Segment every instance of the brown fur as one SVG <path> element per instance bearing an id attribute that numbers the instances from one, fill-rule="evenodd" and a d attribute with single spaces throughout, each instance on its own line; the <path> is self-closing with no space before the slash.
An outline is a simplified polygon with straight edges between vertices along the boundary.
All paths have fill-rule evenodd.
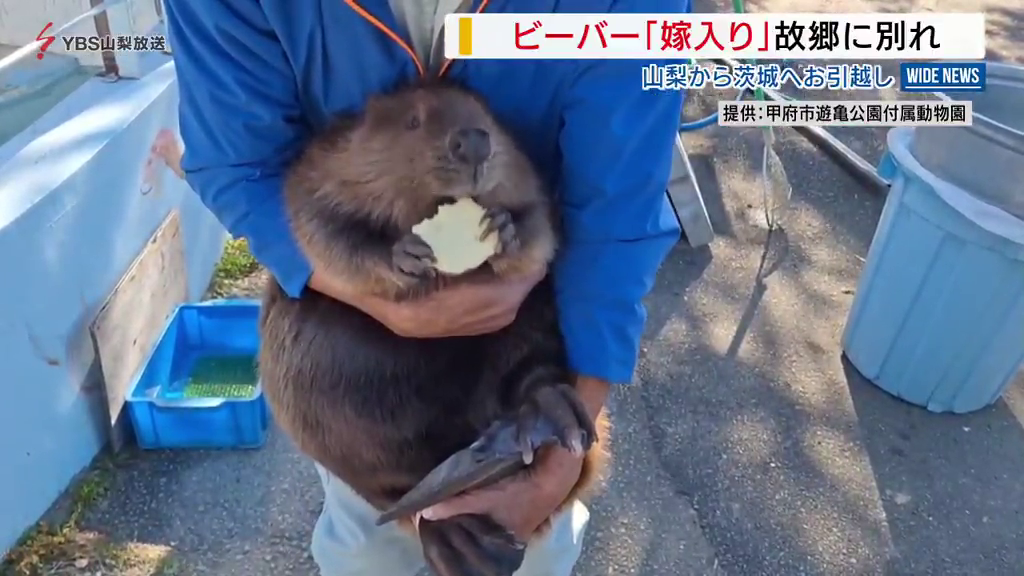
<path id="1" fill-rule="evenodd" d="M 363 292 L 394 300 L 417 298 L 452 282 L 474 282 L 493 275 L 506 277 L 547 268 L 558 246 L 553 201 L 529 162 L 479 99 L 456 87 L 434 85 L 414 87 L 371 99 L 363 114 L 343 120 L 316 138 L 290 170 L 284 194 L 292 226 L 302 248 L 332 275 L 354 283 Z M 412 339 L 399 337 L 360 311 L 308 289 L 300 299 L 289 299 L 273 280 L 267 284 L 261 319 L 261 376 L 266 396 L 278 423 L 301 449 L 345 482 L 380 511 L 391 505 L 445 458 L 473 442 L 490 423 L 513 413 L 540 386 L 571 382 L 554 303 L 554 286 L 548 277 L 531 292 L 512 325 L 494 334 L 466 338 Z M 407 238 L 413 225 L 433 214 L 439 202 L 470 195 L 486 209 L 506 210 L 513 222 L 515 242 L 476 271 L 457 277 L 411 277 L 396 268 L 392 248 Z M 459 127 L 475 127 L 489 132 L 492 152 L 482 169 L 475 172 L 453 161 L 444 142 Z M 589 495 L 607 465 L 608 420 L 603 412 L 597 423 L 598 438 L 586 455 L 582 474 L 567 503 Z"/>
<path id="2" fill-rule="evenodd" d="M 325 228 L 324 212 L 361 221 L 365 227 L 406 231 L 435 213 L 439 199 L 466 196 L 483 187 L 488 192 L 475 198 L 483 208 L 502 207 L 512 212 L 529 210 L 529 216 L 518 229 L 521 237 L 528 239 L 522 252 L 511 258 L 497 258 L 490 263 L 494 272 L 504 277 L 543 270 L 555 255 L 557 240 L 551 217 L 550 199 L 530 163 L 488 112 L 484 104 L 473 95 L 453 87 L 408 89 L 371 99 L 363 116 L 342 119 L 313 141 L 290 170 L 284 187 L 294 231 L 303 250 L 325 264 L 330 275 L 351 280 L 361 292 L 397 300 L 422 293 L 424 288 L 374 257 L 346 252 L 345 244 L 332 241 L 345 231 Z M 493 153 L 480 183 L 473 187 L 464 171 L 445 157 L 445 139 L 451 127 L 462 124 L 478 125 L 490 134 Z M 411 121 L 419 123 L 419 129 L 409 129 Z"/>

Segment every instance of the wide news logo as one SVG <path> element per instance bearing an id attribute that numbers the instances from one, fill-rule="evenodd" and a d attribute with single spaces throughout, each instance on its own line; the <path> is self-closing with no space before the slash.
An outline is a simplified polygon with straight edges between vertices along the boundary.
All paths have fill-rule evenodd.
<path id="1" fill-rule="evenodd" d="M 900 89 L 904 92 L 979 92 L 985 90 L 986 80 L 986 66 L 984 62 L 902 62 L 900 66 Z"/>

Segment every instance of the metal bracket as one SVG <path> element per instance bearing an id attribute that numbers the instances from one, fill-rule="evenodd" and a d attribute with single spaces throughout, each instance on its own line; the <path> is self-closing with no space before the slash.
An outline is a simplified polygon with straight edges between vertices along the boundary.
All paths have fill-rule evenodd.
<path id="1" fill-rule="evenodd" d="M 677 133 L 670 178 L 667 189 L 667 193 L 678 221 L 691 247 L 698 247 L 709 244 L 714 238 L 714 232 L 697 181 L 693 175 L 692 168 L 684 147 L 681 136 Z"/>

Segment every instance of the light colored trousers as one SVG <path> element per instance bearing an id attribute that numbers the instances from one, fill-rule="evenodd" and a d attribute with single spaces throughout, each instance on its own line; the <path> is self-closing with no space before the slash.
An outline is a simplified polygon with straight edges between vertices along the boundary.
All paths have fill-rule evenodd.
<path id="1" fill-rule="evenodd" d="M 322 576 L 429 576 L 419 543 L 410 533 L 400 530 L 394 522 L 380 527 L 374 525 L 378 512 L 345 483 L 316 464 L 325 492 L 324 506 L 312 536 L 312 554 Z M 531 542 L 526 551 L 524 562 L 514 576 L 570 576 L 580 554 L 584 535 L 589 519 L 589 510 L 581 503 L 577 502 L 554 519 L 551 530 L 541 539 Z"/>

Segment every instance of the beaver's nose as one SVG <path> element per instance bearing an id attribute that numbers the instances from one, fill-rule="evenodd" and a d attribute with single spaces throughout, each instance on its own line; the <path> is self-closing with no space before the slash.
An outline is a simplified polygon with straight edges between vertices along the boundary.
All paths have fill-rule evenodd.
<path id="1" fill-rule="evenodd" d="M 491 154 L 489 135 L 486 131 L 476 128 L 463 128 L 453 132 L 449 138 L 449 149 L 453 158 L 459 162 L 472 166 L 478 166 L 487 160 Z"/>

